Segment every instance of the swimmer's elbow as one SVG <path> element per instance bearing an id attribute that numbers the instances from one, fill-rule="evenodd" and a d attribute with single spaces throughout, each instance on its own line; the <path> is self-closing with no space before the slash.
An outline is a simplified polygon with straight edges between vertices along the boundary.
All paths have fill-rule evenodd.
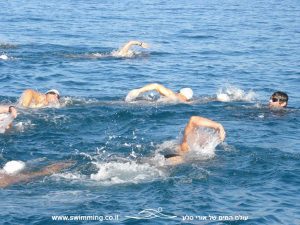
<path id="1" fill-rule="evenodd" d="M 185 153 L 189 151 L 189 146 L 187 142 L 185 140 L 180 146 L 180 153 Z"/>
<path id="2" fill-rule="evenodd" d="M 193 126 L 196 126 L 200 124 L 198 123 L 200 123 L 205 119 L 202 117 L 196 116 L 192 116 L 190 119 L 189 124 Z"/>
<path id="3" fill-rule="evenodd" d="M 33 93 L 33 90 L 31 89 L 27 89 L 22 93 Z"/>
<path id="4" fill-rule="evenodd" d="M 32 98 L 33 94 L 33 90 L 28 89 L 24 91 L 19 101 L 19 104 L 24 107 L 28 107 Z"/>
<path id="5" fill-rule="evenodd" d="M 162 86 L 158 83 L 151 83 L 150 85 L 154 87 L 157 87 Z"/>
<path id="6" fill-rule="evenodd" d="M 158 91 L 162 89 L 160 88 L 164 87 L 160 84 L 158 83 L 152 83 L 146 86 L 147 88 L 147 90 L 157 90 Z"/>

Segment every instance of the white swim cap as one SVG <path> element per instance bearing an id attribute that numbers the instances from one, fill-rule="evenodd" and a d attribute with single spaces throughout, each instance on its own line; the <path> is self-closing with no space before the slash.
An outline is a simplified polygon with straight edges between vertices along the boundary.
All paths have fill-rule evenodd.
<path id="1" fill-rule="evenodd" d="M 47 91 L 46 94 L 53 93 L 58 94 L 56 95 L 60 96 L 60 94 L 58 90 L 55 89 L 51 89 Z"/>
<path id="2" fill-rule="evenodd" d="M 8 58 L 8 56 L 4 54 L 2 55 L 0 55 L 0 59 L 7 60 Z"/>
<path id="3" fill-rule="evenodd" d="M 16 174 L 21 171 L 25 168 L 25 163 L 21 161 L 17 161 L 13 160 L 8 162 L 4 165 L 3 170 L 8 174 Z"/>
<path id="4" fill-rule="evenodd" d="M 190 88 L 184 88 L 180 89 L 179 93 L 186 97 L 187 101 L 188 100 L 192 99 L 193 95 L 193 90 Z"/>

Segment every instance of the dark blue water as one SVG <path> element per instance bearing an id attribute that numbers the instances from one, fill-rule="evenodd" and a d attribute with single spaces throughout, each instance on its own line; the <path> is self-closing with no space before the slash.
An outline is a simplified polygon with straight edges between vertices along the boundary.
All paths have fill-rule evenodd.
<path id="1" fill-rule="evenodd" d="M 0 136 L 1 166 L 10 160 L 22 160 L 31 168 L 36 169 L 55 161 L 75 159 L 76 165 L 66 171 L 40 180 L 14 185 L 0 191 L 0 224 L 98 224 L 102 221 L 72 221 L 58 222 L 51 219 L 56 215 L 119 215 L 118 220 L 104 223 L 112 224 L 300 224 L 300 157 L 299 148 L 300 100 L 299 96 L 300 74 L 300 2 L 295 0 L 279 1 L 133 1 L 24 1 L 0 1 L 0 54 L 9 58 L 0 60 L 0 100 L 2 104 L 16 102 L 24 89 L 31 88 L 43 92 L 51 88 L 59 89 L 64 97 L 65 106 L 57 109 L 21 110 L 12 130 Z M 223 124 L 227 134 L 226 142 L 215 148 L 215 156 L 207 159 L 198 158 L 174 167 L 162 166 L 159 151 L 173 150 L 175 144 L 179 142 L 189 117 L 194 115 L 207 117 Z M 135 104 L 124 103 L 124 99 L 129 90 L 154 82 L 159 82 L 174 90 L 184 87 L 192 87 L 197 100 L 192 104 L 146 104 L 142 102 Z M 128 41 L 135 39 L 145 41 L 152 46 L 147 50 L 135 48 L 136 56 L 131 58 L 116 58 L 108 55 Z M 290 97 L 288 109 L 281 111 L 270 111 L 266 105 L 271 94 L 278 90 L 286 91 Z M 219 102 L 211 100 L 219 93 L 229 91 L 235 95 L 230 102 Z M 158 218 L 137 220 L 129 217 L 148 216 L 146 209 L 153 209 Z M 234 221 L 224 221 L 231 216 L 244 216 Z M 107 56 L 97 58 L 88 57 L 96 53 Z"/>

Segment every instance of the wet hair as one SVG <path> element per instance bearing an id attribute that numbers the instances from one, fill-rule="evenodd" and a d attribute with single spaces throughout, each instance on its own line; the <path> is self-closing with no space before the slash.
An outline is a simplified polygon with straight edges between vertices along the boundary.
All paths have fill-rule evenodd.
<path id="1" fill-rule="evenodd" d="M 271 98 L 275 98 L 279 100 L 281 102 L 286 102 L 287 104 L 288 100 L 288 96 L 285 92 L 277 91 L 278 92 L 274 92 L 271 97 Z"/>
<path id="2" fill-rule="evenodd" d="M 50 94 L 51 95 L 56 95 L 58 99 L 60 99 L 60 95 L 59 95 L 53 91 L 49 91 L 51 92 L 47 92 L 46 95 Z"/>

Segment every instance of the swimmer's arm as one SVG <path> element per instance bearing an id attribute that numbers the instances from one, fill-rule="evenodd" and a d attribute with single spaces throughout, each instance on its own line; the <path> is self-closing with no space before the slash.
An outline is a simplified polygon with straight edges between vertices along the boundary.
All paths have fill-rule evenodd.
<path id="1" fill-rule="evenodd" d="M 17 116 L 17 111 L 15 107 L 16 106 L 0 106 L 0 113 L 9 113 L 14 117 L 12 118 L 16 118 Z"/>
<path id="2" fill-rule="evenodd" d="M 139 89 L 139 92 L 140 94 L 145 92 L 154 90 L 161 94 L 162 95 L 169 98 L 176 98 L 176 94 L 171 90 L 167 88 L 162 85 L 157 83 L 155 83 L 147 85 L 142 88 Z"/>
<path id="3" fill-rule="evenodd" d="M 224 128 L 221 124 L 214 121 L 210 120 L 206 118 L 196 116 L 192 116 L 189 121 L 186 127 L 185 128 L 183 140 L 181 146 L 181 151 L 185 152 L 189 150 L 189 147 L 187 141 L 189 135 L 193 132 L 194 132 L 195 128 L 200 127 L 206 127 L 214 129 L 219 132 L 220 139 L 223 141 L 224 141 L 226 133 L 225 132 Z"/>
<path id="4" fill-rule="evenodd" d="M 130 41 L 126 44 L 118 51 L 120 55 L 124 55 L 128 54 L 129 49 L 134 45 L 142 46 L 143 42 L 137 41 Z"/>
<path id="5" fill-rule="evenodd" d="M 25 90 L 22 95 L 20 99 L 20 100 L 19 104 L 24 107 L 29 107 L 31 103 L 33 98 L 34 98 L 35 91 L 31 90 Z"/>
<path id="6" fill-rule="evenodd" d="M 9 106 L 0 106 L 0 113 L 8 113 L 9 111 Z"/>
<path id="7" fill-rule="evenodd" d="M 60 162 L 52 164 L 43 168 L 42 170 L 34 172 L 27 173 L 23 173 L 18 175 L 13 176 L 7 175 L 2 176 L 4 177 L 0 177 L 0 188 L 3 188 L 16 183 L 23 182 L 27 182 L 33 179 L 49 175 L 51 175 L 62 170 L 72 166 L 75 163 L 72 161 L 68 161 L 64 162 Z"/>

